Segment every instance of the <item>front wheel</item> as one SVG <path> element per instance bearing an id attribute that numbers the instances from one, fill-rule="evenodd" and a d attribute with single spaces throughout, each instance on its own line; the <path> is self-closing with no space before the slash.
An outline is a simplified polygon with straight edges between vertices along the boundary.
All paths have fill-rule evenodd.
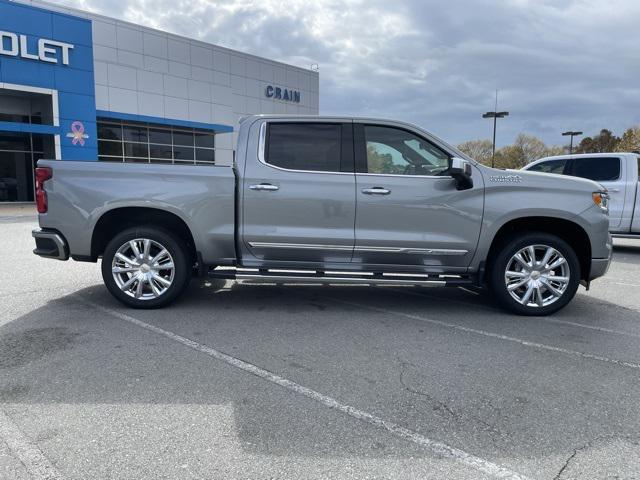
<path id="1" fill-rule="evenodd" d="M 129 228 L 115 236 L 106 246 L 102 261 L 102 274 L 105 285 L 112 295 L 126 305 L 135 308 L 156 308 L 165 306 L 176 299 L 186 288 L 191 277 L 192 266 L 188 259 L 190 258 L 178 239 L 168 231 L 152 227 Z"/>
<path id="2" fill-rule="evenodd" d="M 489 284 L 494 295 L 501 305 L 515 313 L 522 315 L 549 315 L 566 306 L 576 293 L 581 275 L 579 261 L 573 249 L 563 240 L 551 234 L 539 233 L 525 233 L 513 237 L 502 246 L 493 260 L 489 274 Z"/>

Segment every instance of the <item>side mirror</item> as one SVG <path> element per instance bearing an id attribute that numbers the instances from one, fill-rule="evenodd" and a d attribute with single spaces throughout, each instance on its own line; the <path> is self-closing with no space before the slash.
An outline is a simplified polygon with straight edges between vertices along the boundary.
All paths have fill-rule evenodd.
<path id="1" fill-rule="evenodd" d="M 455 180 L 457 190 L 463 190 L 473 188 L 472 171 L 472 166 L 468 161 L 457 157 L 452 157 L 450 166 L 449 173 Z"/>

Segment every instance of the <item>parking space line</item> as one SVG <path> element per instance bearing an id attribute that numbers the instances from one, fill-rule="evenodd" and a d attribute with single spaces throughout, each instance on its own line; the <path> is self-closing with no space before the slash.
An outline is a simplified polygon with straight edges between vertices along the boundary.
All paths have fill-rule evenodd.
<path id="1" fill-rule="evenodd" d="M 446 322 L 418 315 L 387 309 L 335 298 L 336 297 L 325 296 L 324 298 L 340 303 L 392 315 L 400 316 L 456 330 L 519 344 L 531 348 L 561 353 L 569 355 L 597 361 L 640 370 L 640 364 L 615 359 L 588 353 L 539 343 L 505 335 Z"/>
<path id="2" fill-rule="evenodd" d="M 633 284 L 616 281 L 611 281 L 608 283 L 611 283 L 616 285 L 627 286 L 636 287 L 640 287 L 640 284 Z"/>
<path id="3" fill-rule="evenodd" d="M 640 338 L 640 334 L 601 327 L 563 320 L 559 320 L 546 317 L 527 317 L 530 318 L 534 318 L 539 321 L 561 325 L 565 325 L 588 329 L 617 335 Z M 454 299 L 444 299 L 428 294 L 418 293 L 411 291 L 403 291 L 399 289 L 391 289 L 394 291 L 399 293 L 448 302 L 452 302 L 483 309 L 487 311 L 495 311 L 494 309 L 477 303 Z"/>
<path id="4" fill-rule="evenodd" d="M 21 431 L 17 425 L 13 422 L 7 414 L 0 410 L 0 440 L 4 440 L 12 454 L 22 463 L 33 480 L 63 480 L 62 476 L 37 446 L 32 443 Z"/>
<path id="5" fill-rule="evenodd" d="M 499 465 L 443 443 L 433 440 L 405 427 L 349 405 L 344 404 L 333 398 L 316 391 L 250 363 L 175 333 L 142 321 L 132 316 L 87 300 L 77 296 L 80 302 L 114 317 L 170 339 L 190 348 L 251 374 L 315 401 L 327 407 L 386 431 L 398 437 L 423 447 L 440 456 L 451 459 L 479 471 L 501 479 L 526 480 L 524 476 Z"/>

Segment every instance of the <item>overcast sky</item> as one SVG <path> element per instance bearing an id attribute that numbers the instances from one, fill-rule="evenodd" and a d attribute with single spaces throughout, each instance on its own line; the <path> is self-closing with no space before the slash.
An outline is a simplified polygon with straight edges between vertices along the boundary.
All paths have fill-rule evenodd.
<path id="1" fill-rule="evenodd" d="M 561 131 L 571 129 L 593 134 L 603 128 L 611 128 L 619 136 L 626 127 L 640 123 L 640 1 L 636 0 L 444 0 L 295 0 L 290 2 L 273 0 L 57 0 L 53 1 L 304 67 L 317 63 L 320 69 L 320 114 L 346 114 L 389 117 L 414 122 L 455 144 L 469 139 L 491 138 L 492 122 L 481 118 L 482 113 L 493 108 L 495 89 L 500 89 L 498 109 L 510 111 L 510 116 L 499 123 L 497 145 L 509 144 L 519 132 L 534 134 L 551 144 L 562 144 Z"/>

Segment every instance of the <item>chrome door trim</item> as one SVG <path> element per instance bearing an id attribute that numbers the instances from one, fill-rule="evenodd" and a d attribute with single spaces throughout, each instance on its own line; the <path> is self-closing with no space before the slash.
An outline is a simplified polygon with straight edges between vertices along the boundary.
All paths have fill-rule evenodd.
<path id="1" fill-rule="evenodd" d="M 258 248 L 262 248 L 285 249 L 289 248 L 294 249 L 303 249 L 326 250 L 333 250 L 348 251 L 353 250 L 353 245 L 334 245 L 312 244 L 281 243 L 261 242 L 248 242 L 251 247 Z"/>
<path id="2" fill-rule="evenodd" d="M 304 173 L 321 174 L 344 175 L 349 175 L 353 176 L 354 172 L 319 171 L 315 171 L 291 169 L 284 168 L 273 165 L 266 162 L 265 154 L 266 142 L 266 129 L 268 123 L 280 123 L 278 122 L 273 122 L 263 121 L 260 127 L 258 147 L 258 151 L 257 155 L 259 163 L 267 167 L 285 172 Z M 288 122 L 279 122 L 283 124 Z M 306 122 L 310 124 L 314 122 Z"/>
<path id="3" fill-rule="evenodd" d="M 443 175 L 416 175 L 394 174 L 368 173 L 360 172 L 356 172 L 356 176 L 362 176 L 385 177 L 390 177 L 413 178 L 423 178 L 444 179 L 453 179 L 453 176 Z"/>
<path id="4" fill-rule="evenodd" d="M 468 250 L 423 248 L 401 247 L 387 247 L 365 246 L 357 247 L 341 245 L 311 244 L 283 243 L 259 242 L 248 242 L 250 246 L 255 248 L 294 249 L 342 250 L 353 250 L 356 252 L 395 253 L 417 254 L 426 255 L 449 256 L 462 256 L 467 254 Z"/>
<path id="5" fill-rule="evenodd" d="M 266 135 L 266 131 L 267 121 L 261 123 L 259 134 L 258 155 L 258 160 L 262 163 L 266 165 L 265 156 Z"/>
<path id="6" fill-rule="evenodd" d="M 449 256 L 462 256 L 467 254 L 468 250 L 458 249 L 443 249 L 423 248 L 401 247 L 388 247 L 366 246 L 354 247 L 354 252 L 388 253 L 396 253 L 417 254 L 426 255 Z"/>

